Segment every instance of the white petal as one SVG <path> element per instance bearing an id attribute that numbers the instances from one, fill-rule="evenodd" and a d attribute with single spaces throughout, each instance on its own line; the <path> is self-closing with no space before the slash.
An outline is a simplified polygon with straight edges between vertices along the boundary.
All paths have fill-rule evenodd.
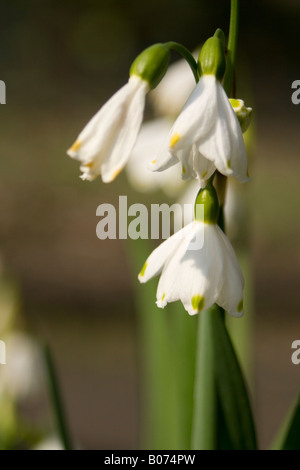
<path id="1" fill-rule="evenodd" d="M 217 98 L 216 87 L 216 78 L 212 75 L 207 75 L 201 77 L 198 83 L 186 103 L 182 111 L 175 122 L 170 134 L 169 144 L 170 150 L 176 154 L 177 151 L 188 146 L 193 145 L 200 135 L 203 139 L 210 131 L 216 118 L 216 102 Z"/>
<path id="2" fill-rule="evenodd" d="M 201 183 L 201 186 L 205 186 L 205 181 L 207 181 L 212 175 L 216 169 L 214 163 L 207 159 L 194 147 L 195 148 L 193 156 L 193 167 L 195 172 Z"/>
<path id="3" fill-rule="evenodd" d="M 190 226 L 187 226 L 177 232 L 162 243 L 153 251 L 146 261 L 138 277 L 139 281 L 142 283 L 146 282 L 153 277 L 160 273 L 168 257 L 172 255 L 177 249 L 181 242 L 185 239 L 185 235 L 190 229 L 191 223 Z"/>
<path id="4" fill-rule="evenodd" d="M 127 108 L 124 111 L 124 117 L 121 127 L 116 135 L 114 135 L 114 144 L 113 149 L 110 155 L 106 157 L 101 169 L 103 182 L 111 182 L 123 168 L 127 162 L 130 156 L 130 154 L 136 142 L 137 138 L 142 122 L 145 103 L 145 97 L 148 90 L 148 84 L 140 79 L 135 83 L 135 90 L 132 97 L 129 101 Z M 129 84 L 136 77 L 132 76 L 129 81 Z"/>
<path id="5" fill-rule="evenodd" d="M 157 292 L 157 299 L 163 299 L 165 303 L 175 301 L 180 299 L 190 315 L 198 313 L 202 310 L 210 307 L 215 301 L 222 282 L 221 271 L 222 273 L 222 267 L 219 262 L 219 257 L 221 254 L 221 247 L 218 241 L 218 237 L 214 225 L 205 224 L 198 222 L 193 223 L 194 228 L 185 244 L 181 244 L 172 258 L 166 264 L 160 279 Z M 204 230 L 204 244 L 202 248 L 197 250 L 190 249 L 197 235 L 202 230 Z"/>
<path id="6" fill-rule="evenodd" d="M 175 234 L 181 235 L 178 238 L 178 243 L 173 251 L 164 261 L 163 271 L 158 284 L 157 293 L 157 305 L 163 308 L 167 302 L 171 302 L 179 299 L 180 298 L 177 287 L 177 282 L 178 276 L 181 276 L 182 270 L 181 261 L 185 254 L 190 241 L 195 236 L 195 232 L 198 224 L 192 221 L 191 223 Z"/>
<path id="7" fill-rule="evenodd" d="M 129 80 L 121 89 L 110 98 L 88 123 L 78 137 L 74 144 L 68 151 L 68 155 L 82 162 L 81 169 L 83 172 L 83 179 L 92 179 L 102 173 L 102 166 L 104 162 L 105 179 L 109 181 L 126 163 L 128 148 L 130 152 L 134 144 L 140 127 L 144 106 L 145 95 L 148 89 L 147 83 L 137 77 L 133 76 Z M 128 141 L 124 152 L 120 152 L 120 146 L 125 139 L 125 142 L 128 135 Z M 136 115 L 133 114 L 134 105 L 136 108 Z M 120 158 L 119 166 L 116 162 Z"/>
<path id="8" fill-rule="evenodd" d="M 230 314 L 238 317 L 243 315 L 243 295 L 244 279 L 235 253 L 228 239 L 219 227 L 216 226 L 220 242 L 222 246 L 223 279 L 223 283 L 217 298 L 217 304 L 219 305 Z"/>
<path id="9" fill-rule="evenodd" d="M 198 149 L 205 157 L 213 162 L 218 170 L 223 174 L 228 176 L 232 174 L 241 182 L 248 181 L 247 172 L 247 155 L 242 133 L 240 125 L 224 90 L 221 84 L 217 81 L 217 106 L 216 119 L 214 125 L 211 129 L 209 135 L 202 136 L 198 139 L 197 144 Z"/>
<path id="10" fill-rule="evenodd" d="M 194 170 L 193 162 L 194 154 L 194 148 L 192 147 L 188 147 L 180 151 L 178 151 L 178 157 L 180 158 L 182 166 L 182 180 L 186 180 L 198 177 Z"/>
<path id="11" fill-rule="evenodd" d="M 165 171 L 167 169 L 173 166 L 179 162 L 179 159 L 173 154 L 169 151 L 168 146 L 169 138 L 170 132 L 167 138 L 162 144 L 159 150 L 157 155 L 154 159 L 149 162 L 148 166 L 149 170 L 157 172 Z"/>
<path id="12" fill-rule="evenodd" d="M 118 125 L 123 113 L 123 106 L 127 101 L 132 92 L 132 83 L 128 82 L 111 97 L 90 120 L 78 136 L 74 144 L 67 152 L 70 157 L 77 159 L 84 163 L 90 162 L 100 151 L 108 137 Z"/>

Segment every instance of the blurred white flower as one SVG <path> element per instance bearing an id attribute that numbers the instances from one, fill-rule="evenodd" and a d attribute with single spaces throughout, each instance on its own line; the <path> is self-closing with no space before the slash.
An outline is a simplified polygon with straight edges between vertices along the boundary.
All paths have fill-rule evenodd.
<path id="1" fill-rule="evenodd" d="M 33 449 L 34 450 L 64 450 L 63 446 L 61 442 L 58 437 L 54 436 L 48 436 L 37 444 Z"/>
<path id="2" fill-rule="evenodd" d="M 149 192 L 161 189 L 168 195 L 172 196 L 177 195 L 185 185 L 180 176 L 180 168 L 176 166 L 170 168 L 164 172 L 158 173 L 154 173 L 148 169 L 148 165 L 155 157 L 162 143 L 167 136 L 171 128 L 172 124 L 170 120 L 166 118 L 161 118 L 149 121 L 143 124 L 135 146 L 132 151 L 126 169 L 127 176 L 130 183 L 137 191 L 144 192 Z"/>
<path id="3" fill-rule="evenodd" d="M 78 160 L 81 162 L 82 179 L 91 181 L 99 175 L 101 175 L 103 181 L 107 183 L 113 181 L 126 164 L 137 138 L 140 128 L 142 122 L 146 95 L 149 90 L 149 84 L 145 81 L 136 75 L 132 75 L 129 79 L 127 84 L 111 97 L 86 125 L 72 146 L 67 152 L 69 156 Z"/>
<path id="4" fill-rule="evenodd" d="M 153 90 L 149 96 L 154 108 L 159 114 L 163 115 L 176 117 L 178 115 L 195 86 L 195 79 L 188 63 L 183 58 L 170 65 L 164 78 L 156 89 Z M 193 54 L 194 58 L 197 60 L 200 50 L 196 50 Z"/>
<path id="5" fill-rule="evenodd" d="M 40 391 L 44 379 L 42 358 L 37 344 L 27 335 L 21 332 L 13 332 L 5 337 L 6 351 L 6 365 L 0 367 L 0 392 L 4 392 L 8 394 L 13 398 L 17 400 L 21 400 L 35 394 Z"/>

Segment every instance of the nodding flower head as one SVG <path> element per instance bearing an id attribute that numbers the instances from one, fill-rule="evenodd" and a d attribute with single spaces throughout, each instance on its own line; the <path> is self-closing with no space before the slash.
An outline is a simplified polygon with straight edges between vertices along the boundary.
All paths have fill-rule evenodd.
<path id="1" fill-rule="evenodd" d="M 154 250 L 145 263 L 138 277 L 142 284 L 157 275 L 161 274 L 157 290 L 157 306 L 163 308 L 170 302 L 180 300 L 189 314 L 193 315 L 209 308 L 215 303 L 226 310 L 229 314 L 240 317 L 243 313 L 243 291 L 244 281 L 238 261 L 233 249 L 227 237 L 216 223 L 218 211 L 218 202 L 214 188 L 209 185 L 207 189 L 201 190 L 197 197 L 195 207 L 204 206 L 202 211 L 196 210 L 196 214 L 202 212 L 202 216 L 198 216 L 195 220 L 166 240 Z"/>
<path id="2" fill-rule="evenodd" d="M 81 179 L 92 180 L 101 174 L 103 182 L 112 182 L 127 163 L 137 138 L 142 123 L 146 94 L 159 83 L 167 70 L 170 52 L 168 48 L 162 44 L 155 44 L 145 50 L 136 58 L 131 67 L 129 81 L 107 101 L 87 124 L 67 153 L 71 157 L 81 161 Z"/>

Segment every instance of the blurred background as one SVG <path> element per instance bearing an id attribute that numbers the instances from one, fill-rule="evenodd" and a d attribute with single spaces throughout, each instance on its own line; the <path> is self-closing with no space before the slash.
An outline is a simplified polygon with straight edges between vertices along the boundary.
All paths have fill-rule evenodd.
<path id="1" fill-rule="evenodd" d="M 73 439 L 80 448 L 113 449 L 135 449 L 138 441 L 139 378 L 138 374 L 136 318 L 133 295 L 134 284 L 125 240 L 99 240 L 96 236 L 96 208 L 101 202 L 117 203 L 119 194 L 126 194 L 131 202 L 143 202 L 146 198 L 130 188 L 124 172 L 110 185 L 103 184 L 100 178 L 91 183 L 80 181 L 78 163 L 67 157 L 66 152 L 84 125 L 105 101 L 127 81 L 129 66 L 139 52 L 152 43 L 174 40 L 193 50 L 219 27 L 228 32 L 230 1 L 209 0 L 154 0 L 147 2 L 112 0 L 101 1 L 91 0 L 34 0 L 5 2 L 0 0 L 1 11 L 0 24 L 0 79 L 5 81 L 7 89 L 7 105 L 1 106 L 0 173 L 0 249 L 2 269 L 0 316 L 13 315 L 15 328 L 39 342 L 47 341 L 52 349 Z M 261 448 L 266 448 L 299 389 L 300 367 L 291 363 L 291 343 L 300 337 L 299 301 L 298 286 L 300 257 L 297 243 L 300 233 L 299 212 L 299 140 L 300 108 L 291 103 L 292 81 L 300 79 L 299 46 L 300 5 L 298 0 L 253 0 L 249 2 L 241 1 L 240 29 L 237 64 L 237 96 L 253 107 L 253 127 L 256 141 L 251 153 L 250 170 L 252 180 L 247 189 L 251 221 L 247 226 L 247 237 L 250 241 L 255 313 L 251 349 L 253 353 L 253 400 Z M 21 405 L 28 426 L 55 432 L 46 390 L 43 385 Z M 22 438 L 17 427 L 10 445 L 22 446 Z M 162 203 L 162 194 L 158 191 L 153 197 L 153 202 Z M 0 365 L 1 369 L 10 367 L 8 349 L 7 366 Z M 150 105 L 145 116 L 151 116 Z M 31 374 L 39 374 L 37 366 Z"/>

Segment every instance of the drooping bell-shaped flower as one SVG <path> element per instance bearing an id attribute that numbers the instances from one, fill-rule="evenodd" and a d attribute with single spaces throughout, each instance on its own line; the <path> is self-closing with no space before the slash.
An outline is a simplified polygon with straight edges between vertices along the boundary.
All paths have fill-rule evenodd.
<path id="1" fill-rule="evenodd" d="M 168 65 L 170 52 L 164 44 L 155 44 L 142 52 L 135 60 L 130 69 L 130 76 L 128 82 L 106 102 L 87 124 L 77 138 L 75 142 L 67 152 L 69 156 L 81 162 L 82 179 L 92 180 L 100 174 L 104 182 L 112 182 L 126 164 L 136 141 L 142 123 L 146 93 L 156 86 L 165 74 Z"/>
<path id="2" fill-rule="evenodd" d="M 167 303 L 180 300 L 189 314 L 193 315 L 207 309 L 215 303 L 226 310 L 230 314 L 234 316 L 243 316 L 243 291 L 244 279 L 236 255 L 227 237 L 216 223 L 218 215 L 218 201 L 216 192 L 212 185 L 208 184 L 206 188 L 200 190 L 195 203 L 195 220 L 166 240 L 154 250 L 145 263 L 138 277 L 142 283 L 161 273 L 157 291 L 157 302 L 158 307 L 164 308 Z"/>
<path id="3" fill-rule="evenodd" d="M 195 176 L 202 180 L 207 180 L 216 169 L 225 176 L 233 175 L 241 182 L 248 181 L 247 170 L 247 155 L 240 124 L 235 112 L 222 86 L 221 81 L 225 71 L 225 59 L 223 43 L 219 37 L 213 36 L 206 41 L 200 53 L 198 62 L 201 74 L 199 81 L 195 87 L 170 131 L 167 142 L 162 148 L 154 164 L 150 165 L 153 171 L 162 171 L 172 165 L 181 162 L 183 166 L 183 177 L 186 173 L 191 177 Z"/>

